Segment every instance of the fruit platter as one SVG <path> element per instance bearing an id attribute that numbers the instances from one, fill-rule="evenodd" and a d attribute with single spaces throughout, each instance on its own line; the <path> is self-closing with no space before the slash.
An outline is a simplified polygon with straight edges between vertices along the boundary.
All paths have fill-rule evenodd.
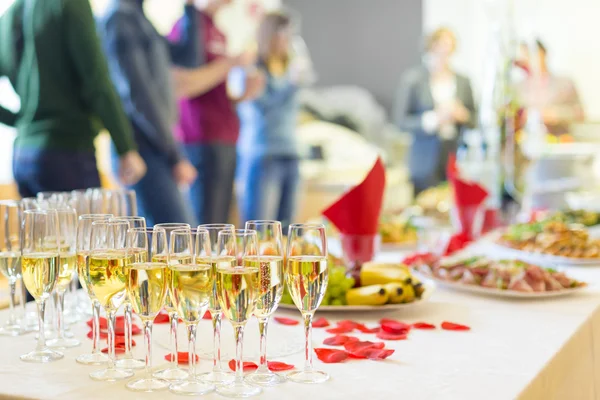
<path id="1" fill-rule="evenodd" d="M 556 297 L 576 293 L 588 285 L 570 277 L 564 272 L 516 260 L 496 260 L 480 255 L 463 255 L 441 258 L 428 254 L 422 254 L 405 261 L 419 274 L 434 280 L 438 285 L 464 291 L 507 297 L 533 298 Z"/>
<path id="2" fill-rule="evenodd" d="M 415 276 L 407 266 L 402 264 L 387 264 L 370 262 L 363 264 L 360 270 L 360 275 L 355 278 L 348 276 L 346 267 L 335 257 L 330 256 L 329 278 L 327 290 L 318 311 L 355 311 L 378 310 L 400 309 L 417 305 L 427 299 L 433 292 L 435 285 L 431 280 L 427 279 L 422 280 Z M 286 287 L 281 301 L 280 308 L 297 310 Z"/>
<path id="3" fill-rule="evenodd" d="M 591 239 L 588 230 L 570 226 L 566 223 L 552 220 L 546 220 L 538 222 L 513 225 L 502 231 L 496 237 L 492 237 L 492 243 L 497 250 L 502 251 L 510 257 L 536 263 L 545 263 L 549 262 L 566 265 L 600 265 L 600 240 Z"/>

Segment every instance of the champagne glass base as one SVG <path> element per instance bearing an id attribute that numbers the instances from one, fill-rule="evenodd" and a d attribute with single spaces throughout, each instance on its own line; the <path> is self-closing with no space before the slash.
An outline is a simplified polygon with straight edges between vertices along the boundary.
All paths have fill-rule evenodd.
<path id="1" fill-rule="evenodd" d="M 287 380 L 285 376 L 281 375 L 268 371 L 264 372 L 255 372 L 246 376 L 245 381 L 249 383 L 254 385 L 265 386 L 275 386 L 283 383 Z"/>
<path id="2" fill-rule="evenodd" d="M 47 341 L 46 343 L 47 347 L 52 348 L 72 348 L 81 345 L 80 341 L 76 339 L 60 338 L 55 338 L 57 339 L 52 339 Z"/>
<path id="3" fill-rule="evenodd" d="M 117 368 L 126 369 L 141 369 L 145 368 L 145 363 L 144 361 L 132 358 L 125 358 L 116 361 L 115 364 Z"/>
<path id="4" fill-rule="evenodd" d="M 307 384 L 313 384 L 322 383 L 328 380 L 330 377 L 327 373 L 320 371 L 295 371 L 287 375 L 287 379 L 293 382 Z"/>
<path id="5" fill-rule="evenodd" d="M 21 356 L 20 359 L 25 362 L 45 363 L 50 362 L 56 361 L 61 359 L 65 356 L 61 353 L 47 348 L 40 350 L 35 350 L 27 354 Z"/>
<path id="6" fill-rule="evenodd" d="M 189 380 L 184 382 L 173 384 L 169 387 L 169 391 L 176 394 L 193 396 L 194 395 L 201 395 L 209 393 L 215 390 L 215 385 L 210 383 L 203 382 L 196 380 Z"/>
<path id="7" fill-rule="evenodd" d="M 231 373 L 223 371 L 213 371 L 197 375 L 196 378 L 200 381 L 212 384 L 219 384 L 217 385 L 225 384 L 229 384 L 235 381 L 235 375 Z"/>
<path id="8" fill-rule="evenodd" d="M 105 355 L 101 353 L 91 353 L 87 354 L 83 354 L 76 358 L 76 362 L 80 364 L 87 365 L 102 365 L 106 364 L 109 360 L 108 356 Z"/>
<path id="9" fill-rule="evenodd" d="M 158 371 L 153 374 L 153 377 L 156 378 L 168 381 L 181 381 L 187 379 L 189 375 L 186 371 L 177 367 L 168 367 L 168 368 Z"/>
<path id="10" fill-rule="evenodd" d="M 169 383 L 165 380 L 153 378 L 141 378 L 143 379 L 132 380 L 126 384 L 126 388 L 132 391 L 139 392 L 151 392 L 165 390 L 169 387 Z"/>
<path id="11" fill-rule="evenodd" d="M 0 328 L 0 336 L 19 336 L 27 333 L 30 331 L 28 331 L 17 324 L 8 324 L 3 327 Z"/>
<path id="12" fill-rule="evenodd" d="M 112 369 L 109 368 L 97 371 L 96 371 L 89 374 L 90 378 L 97 381 L 116 381 L 126 379 L 134 375 L 133 371 L 129 370 L 118 369 L 112 368 Z"/>
<path id="13" fill-rule="evenodd" d="M 218 387 L 216 390 L 218 394 L 228 397 L 241 398 L 256 396 L 262 394 L 262 390 L 259 386 L 254 386 L 244 382 L 236 382 Z"/>

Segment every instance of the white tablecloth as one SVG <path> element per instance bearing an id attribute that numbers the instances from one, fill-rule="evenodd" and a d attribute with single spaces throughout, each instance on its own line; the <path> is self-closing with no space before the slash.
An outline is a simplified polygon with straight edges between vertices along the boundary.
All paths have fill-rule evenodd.
<path id="1" fill-rule="evenodd" d="M 423 321 L 438 324 L 445 320 L 466 324 L 472 327 L 470 332 L 432 331 L 412 331 L 407 341 L 386 343 L 396 351 L 387 361 L 350 360 L 340 364 L 323 364 L 315 358 L 315 366 L 331 374 L 331 380 L 321 385 L 302 385 L 289 382 L 278 387 L 265 389 L 260 399 L 418 399 L 502 400 L 511 399 L 562 399 L 577 400 L 600 399 L 600 343 L 597 336 L 600 331 L 600 290 L 592 286 L 586 292 L 569 297 L 539 301 L 515 300 L 476 296 L 438 288 L 429 301 L 413 309 L 399 312 L 352 314 L 319 314 L 331 320 L 351 318 L 374 324 L 383 316 L 412 322 Z M 105 383 L 92 381 L 87 374 L 98 367 L 81 366 L 74 361 L 78 354 L 89 351 L 92 342 L 84 337 L 89 329 L 82 323 L 71 327 L 84 346 L 65 351 L 65 359 L 47 364 L 30 364 L 21 362 L 18 357 L 35 347 L 33 334 L 16 338 L 0 337 L 0 397 L 11 398 L 78 399 L 174 399 L 179 397 L 166 392 L 137 394 L 127 391 L 123 382 Z M 167 325 L 156 325 L 155 329 L 154 366 L 164 364 Z M 273 341 L 280 341 L 289 336 L 301 337 L 301 325 L 290 327 L 271 323 L 270 332 Z M 570 275 L 600 285 L 600 268 L 569 268 Z M 298 353 L 277 359 L 303 367 L 303 353 Z M 322 329 L 314 329 L 313 344 L 319 347 L 328 334 Z M 142 336 L 135 336 L 137 356 L 142 356 Z M 380 257 L 389 260 L 399 260 L 400 254 L 388 252 Z M 198 367 L 204 371 L 210 370 L 211 362 L 203 359 Z M 256 346 L 246 345 L 249 354 L 256 355 Z M 209 337 L 203 335 L 201 346 L 208 346 Z M 214 393 L 203 397 L 209 399 L 223 398 Z M 209 321 L 203 321 L 203 330 L 210 330 Z M 279 313 L 300 318 L 297 312 Z M 181 350 L 185 350 L 185 338 L 181 337 Z M 6 320 L 7 311 L 2 311 L 0 320 Z"/>

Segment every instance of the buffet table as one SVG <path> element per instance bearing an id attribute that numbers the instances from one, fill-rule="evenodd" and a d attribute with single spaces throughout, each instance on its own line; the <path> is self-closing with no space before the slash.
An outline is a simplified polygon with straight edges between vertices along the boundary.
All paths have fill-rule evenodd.
<path id="1" fill-rule="evenodd" d="M 330 381 L 319 385 L 303 385 L 288 383 L 278 387 L 265 389 L 259 399 L 388 399 L 393 398 L 416 399 L 499 399 L 600 399 L 600 290 L 592 285 L 600 282 L 600 268 L 587 267 L 569 269 L 572 276 L 592 283 L 591 287 L 581 294 L 550 300 L 512 300 L 479 296 L 438 288 L 429 301 L 405 311 L 368 314 L 319 314 L 331 321 L 350 318 L 374 325 L 381 317 L 394 318 L 410 322 L 423 321 L 437 324 L 448 321 L 469 325 L 472 329 L 467 332 L 436 330 L 411 332 L 408 340 L 386 343 L 395 353 L 385 361 L 349 360 L 339 364 L 323 364 L 315 358 L 315 367 L 327 371 L 331 376 Z M 49 364 L 28 364 L 20 361 L 18 357 L 35 347 L 34 335 L 12 338 L 0 337 L 0 398 L 122 399 L 175 399 L 180 397 L 167 392 L 135 393 L 125 390 L 124 382 L 106 383 L 92 381 L 87 374 L 98 367 L 81 366 L 75 362 L 76 356 L 91 349 L 91 341 L 84 337 L 88 330 L 83 322 L 72 326 L 73 333 L 84 343 L 81 347 L 65 351 L 65 359 Z M 272 342 L 302 339 L 301 325 L 290 327 L 271 322 L 269 335 Z M 155 325 L 154 366 L 165 364 L 164 357 L 167 352 L 167 325 Z M 302 367 L 304 354 L 299 350 L 293 354 L 275 359 Z M 324 337 L 332 336 L 321 329 L 314 329 L 313 343 L 320 348 Z M 385 252 L 379 256 L 384 261 L 397 261 L 403 256 L 398 252 Z M 142 336 L 136 336 L 136 356 L 142 357 Z M 199 346 L 210 347 L 210 335 L 200 335 Z M 202 372 L 208 370 L 213 363 L 202 358 L 199 368 Z M 246 342 L 246 352 L 256 354 L 257 343 Z M 211 321 L 202 321 L 200 331 L 209 332 Z M 186 351 L 187 345 L 182 329 L 180 351 Z M 285 316 L 300 317 L 298 312 L 282 312 Z M 0 313 L 0 321 L 8 318 L 6 309 Z M 223 398 L 214 393 L 203 397 L 209 399 Z M 228 358 L 222 363 L 226 369 Z"/>

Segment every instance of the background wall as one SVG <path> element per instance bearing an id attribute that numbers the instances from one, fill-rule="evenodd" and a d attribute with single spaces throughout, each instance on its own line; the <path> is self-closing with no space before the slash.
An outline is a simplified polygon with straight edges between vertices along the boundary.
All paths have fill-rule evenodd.
<path id="1" fill-rule="evenodd" d="M 381 104 L 389 111 L 392 105 L 399 77 L 403 71 L 419 62 L 420 58 L 420 41 L 422 29 L 421 0 L 328 0 L 324 1 L 310 0 L 284 0 L 284 4 L 296 11 L 302 18 L 302 35 L 306 42 L 314 62 L 318 78 L 317 86 L 342 85 L 358 85 L 370 90 Z"/>
<path id="2" fill-rule="evenodd" d="M 588 118 L 595 121 L 600 121 L 600 57 L 599 46 L 596 39 L 600 36 L 600 24 L 597 19 L 600 14 L 600 1 L 595 0 L 423 0 L 423 23 L 425 30 L 429 31 L 440 25 L 448 25 L 455 30 L 459 38 L 459 46 L 454 61 L 457 69 L 471 76 L 476 90 L 480 88 L 483 64 L 490 25 L 499 18 L 498 5 L 507 5 L 510 1 L 514 1 L 515 18 L 514 23 L 518 37 L 526 40 L 533 37 L 540 37 L 547 47 L 550 66 L 555 73 L 567 75 L 575 81 Z"/>

